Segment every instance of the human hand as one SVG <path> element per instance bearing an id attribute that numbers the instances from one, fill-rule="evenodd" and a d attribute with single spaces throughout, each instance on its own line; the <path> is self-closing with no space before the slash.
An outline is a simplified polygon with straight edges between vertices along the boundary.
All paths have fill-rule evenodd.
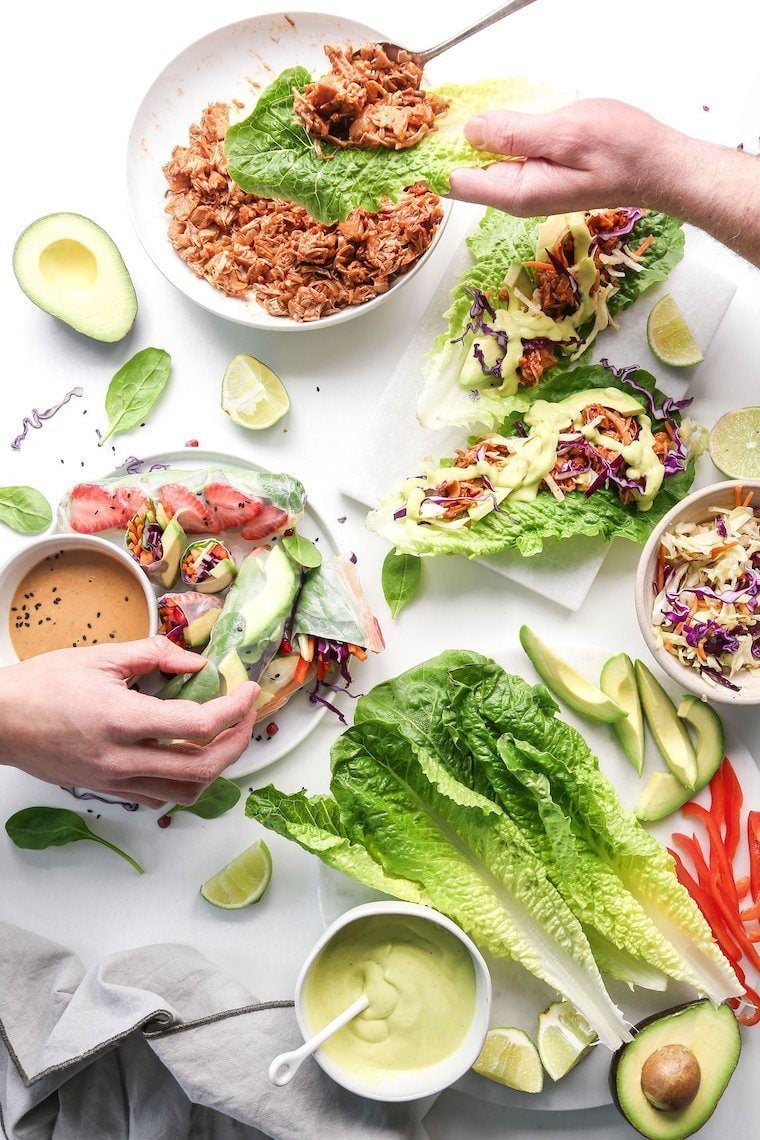
<path id="1" fill-rule="evenodd" d="M 485 169 L 466 168 L 452 172 L 451 197 L 498 208 L 518 216 L 532 216 L 607 206 L 630 205 L 667 209 L 672 193 L 672 186 L 684 169 L 683 151 L 693 141 L 632 106 L 612 100 L 592 99 L 580 101 L 554 112 L 539 115 L 507 111 L 490 113 L 470 120 L 463 129 L 468 140 L 477 147 L 500 154 L 526 157 L 526 161 L 497 163 Z"/>
<path id="2" fill-rule="evenodd" d="M 230 695 L 201 704 L 183 700 L 163 700 L 129 689 L 128 681 L 157 669 L 172 673 L 198 673 L 206 660 L 160 636 L 131 643 L 60 650 L 33 657 L 19 664 L 0 669 L 0 761 L 53 784 L 80 786 L 157 807 L 168 801 L 189 804 L 240 755 L 250 740 L 254 720 L 253 703 L 259 689 L 253 682 L 242 686 Z"/>

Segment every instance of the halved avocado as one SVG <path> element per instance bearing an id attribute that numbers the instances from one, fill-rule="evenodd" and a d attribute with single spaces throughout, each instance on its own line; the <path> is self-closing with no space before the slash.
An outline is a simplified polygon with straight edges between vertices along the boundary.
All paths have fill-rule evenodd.
<path id="1" fill-rule="evenodd" d="M 172 587 L 178 576 L 181 556 L 187 540 L 183 530 L 176 520 L 171 519 L 162 534 L 163 560 L 166 564 L 164 570 L 157 576 L 162 587 L 167 590 Z"/>
<path id="2" fill-rule="evenodd" d="M 683 785 L 693 792 L 697 781 L 698 773 L 695 753 L 685 726 L 677 715 L 675 706 L 666 692 L 645 664 L 638 660 L 635 663 L 635 674 L 640 697 L 648 727 L 667 766 Z"/>
<path id="3" fill-rule="evenodd" d="M 627 712 L 627 717 L 612 723 L 612 728 L 626 756 L 640 776 L 643 771 L 645 755 L 645 742 L 643 717 L 633 665 L 628 654 L 622 653 L 609 659 L 603 666 L 600 677 L 600 688 Z"/>
<path id="4" fill-rule="evenodd" d="M 730 1006 L 715 1006 L 706 998 L 664 1012 L 638 1023 L 634 1039 L 614 1053 L 610 1074 L 610 1086 L 614 1102 L 627 1121 L 648 1140 L 682 1140 L 700 1129 L 712 1114 L 728 1084 L 740 1056 L 741 1042 L 738 1024 Z"/>
<path id="5" fill-rule="evenodd" d="M 595 722 L 612 723 L 626 717 L 625 709 L 589 681 L 556 654 L 525 624 L 519 631 L 520 642 L 532 664 L 547 686 L 556 696 L 582 717 Z"/>
<path id="6" fill-rule="evenodd" d="M 129 273 L 118 249 L 107 233 L 89 218 L 74 213 L 57 213 L 40 218 L 24 230 L 18 239 L 13 254 L 13 269 L 21 289 L 38 307 L 92 339 L 105 342 L 114 342 L 123 339 L 133 326 L 137 311 L 137 299 Z"/>
<path id="7" fill-rule="evenodd" d="M 708 784 L 721 764 L 724 754 L 724 732 L 721 719 L 711 706 L 691 695 L 684 695 L 678 707 L 677 716 L 692 726 L 696 734 L 696 756 L 697 778 L 693 791 L 688 789 L 671 773 L 657 772 L 653 773 L 644 788 L 635 809 L 636 816 L 643 821 L 655 821 L 665 818 L 674 812 Z"/>

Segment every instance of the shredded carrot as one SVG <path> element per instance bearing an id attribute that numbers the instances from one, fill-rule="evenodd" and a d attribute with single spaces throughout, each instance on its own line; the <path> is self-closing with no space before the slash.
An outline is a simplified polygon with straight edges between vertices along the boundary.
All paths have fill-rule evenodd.
<path id="1" fill-rule="evenodd" d="M 734 506 L 737 507 L 741 505 L 741 500 L 743 492 L 743 488 L 740 484 L 734 487 Z"/>
<path id="2" fill-rule="evenodd" d="M 697 643 L 695 647 L 696 652 L 698 657 L 705 662 L 707 661 L 707 655 L 701 643 Z"/>
<path id="3" fill-rule="evenodd" d="M 651 233 L 631 255 L 635 258 L 640 258 L 653 242 L 653 236 Z"/>
<path id="4" fill-rule="evenodd" d="M 751 503 L 753 495 L 753 491 L 749 491 L 741 504 L 743 507 L 747 507 Z"/>
<path id="5" fill-rule="evenodd" d="M 666 551 L 665 547 L 661 543 L 658 555 L 657 568 L 657 584 L 658 592 L 661 592 L 664 586 L 665 566 Z"/>
<path id="6" fill-rule="evenodd" d="M 300 657 L 294 673 L 293 679 L 296 685 L 302 684 L 305 679 L 309 669 L 310 662 L 304 658 Z"/>
<path id="7" fill-rule="evenodd" d="M 726 542 L 713 547 L 710 553 L 710 557 L 713 558 L 719 554 L 737 545 L 738 545 L 738 540 L 730 540 Z"/>
<path id="8" fill-rule="evenodd" d="M 549 262 L 535 261 L 526 261 L 522 263 L 524 267 L 547 270 L 552 270 L 553 266 Z"/>

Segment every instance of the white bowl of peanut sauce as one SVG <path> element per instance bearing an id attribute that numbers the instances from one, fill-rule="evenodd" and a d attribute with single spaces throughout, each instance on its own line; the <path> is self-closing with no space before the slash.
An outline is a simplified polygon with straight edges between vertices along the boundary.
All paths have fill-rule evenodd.
<path id="1" fill-rule="evenodd" d="M 13 664 L 48 651 L 131 641 L 156 634 L 158 625 L 156 596 L 147 577 L 126 551 L 101 538 L 76 534 L 54 534 L 31 542 L 13 556 L 0 570 L 0 664 Z"/>

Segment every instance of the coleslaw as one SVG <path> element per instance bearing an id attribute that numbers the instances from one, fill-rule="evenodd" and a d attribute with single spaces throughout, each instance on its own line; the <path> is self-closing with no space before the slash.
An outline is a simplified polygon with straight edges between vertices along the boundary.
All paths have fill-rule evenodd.
<path id="1" fill-rule="evenodd" d="M 652 619 L 655 641 L 684 665 L 696 669 L 708 680 L 736 691 L 741 687 L 736 680 L 741 670 L 760 670 L 760 518 L 751 504 L 752 492 L 742 499 L 741 488 L 736 488 L 735 505 L 732 509 L 712 507 L 706 520 L 695 523 L 680 523 L 662 536 L 655 581 Z"/>

